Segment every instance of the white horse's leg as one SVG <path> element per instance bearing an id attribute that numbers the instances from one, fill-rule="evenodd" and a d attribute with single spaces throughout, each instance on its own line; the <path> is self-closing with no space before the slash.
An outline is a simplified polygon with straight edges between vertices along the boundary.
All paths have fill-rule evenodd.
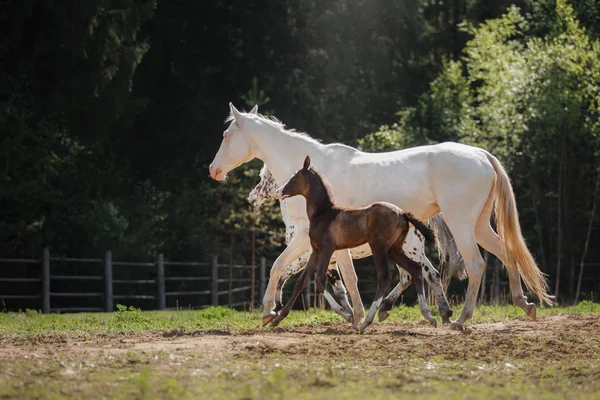
<path id="1" fill-rule="evenodd" d="M 310 243 L 308 233 L 302 230 L 297 232 L 297 233 L 283 252 L 276 260 L 271 268 L 269 281 L 263 300 L 264 311 L 263 314 L 263 326 L 267 324 L 278 315 L 274 310 L 274 302 L 277 290 L 279 279 L 286 267 L 303 254 L 306 250 L 310 248 Z"/>
<path id="2" fill-rule="evenodd" d="M 464 323 L 472 317 L 474 308 L 477 298 L 484 268 L 485 268 L 485 262 L 482 257 L 475 239 L 474 228 L 470 223 L 450 221 L 447 220 L 448 225 L 454 237 L 457 246 L 464 260 L 468 277 L 468 285 L 466 297 L 463 309 L 459 318 L 450 325 L 452 329 L 462 330 L 464 327 Z"/>
<path id="3" fill-rule="evenodd" d="M 411 277 L 409 273 L 396 264 L 399 272 L 399 281 L 398 283 L 383 301 L 379 309 L 378 316 L 380 323 L 389 317 L 389 313 L 393 306 L 395 302 L 400 296 L 403 291 L 409 286 L 411 282 Z"/>
<path id="4" fill-rule="evenodd" d="M 340 307 L 341 312 L 337 312 L 350 322 L 352 322 L 352 309 L 347 296 L 347 291 L 344 285 L 336 262 L 329 264 L 328 271 L 328 278 L 333 291 L 333 297 L 325 290 L 325 294 L 330 296 L 332 301 L 327 300 L 332 307 L 336 306 Z"/>
<path id="5" fill-rule="evenodd" d="M 509 266 L 506 262 L 506 257 L 502 248 L 501 238 L 493 230 L 489 222 L 491 211 L 488 213 L 483 213 L 475 228 L 475 236 L 478 243 L 485 249 L 493 254 L 506 266 L 509 277 L 510 287 L 512 297 L 514 304 L 522 308 L 531 319 L 535 320 L 536 316 L 536 308 L 535 304 L 527 302 L 527 299 L 523 292 L 520 275 L 516 266 Z"/>
<path id="6" fill-rule="evenodd" d="M 283 307 L 282 301 L 283 289 L 284 285 L 291 276 L 295 275 L 300 272 L 305 268 L 306 262 L 307 261 L 303 261 L 301 256 L 301 258 L 295 260 L 289 265 L 285 268 L 280 277 L 278 282 L 275 301 L 275 306 L 274 311 L 276 312 L 280 311 Z M 308 254 L 310 257 L 310 250 L 304 254 Z"/>
<path id="7" fill-rule="evenodd" d="M 356 273 L 349 250 L 340 250 L 335 253 L 336 261 L 337 261 L 342 278 L 350 295 L 353 307 L 353 320 L 352 325 L 355 329 L 359 329 L 360 324 L 364 317 L 365 313 L 363 304 L 358 290 Z"/>
<path id="8" fill-rule="evenodd" d="M 419 263 L 422 267 L 424 276 L 434 293 L 442 319 L 443 324 L 451 323 L 450 318 L 454 312 L 449 305 L 442 285 L 439 273 L 427 257 L 422 252 L 422 259 Z"/>

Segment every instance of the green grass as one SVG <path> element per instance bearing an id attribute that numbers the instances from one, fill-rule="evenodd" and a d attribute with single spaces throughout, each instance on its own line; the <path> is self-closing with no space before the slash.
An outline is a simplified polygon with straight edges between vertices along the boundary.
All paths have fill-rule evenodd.
<path id="1" fill-rule="evenodd" d="M 137 309 L 119 306 L 119 310 L 113 313 L 44 314 L 31 310 L 21 313 L 0 313 L 0 334 L 14 338 L 29 338 L 37 335 L 52 334 L 60 334 L 72 336 L 86 335 L 105 332 L 113 333 L 124 332 L 138 332 L 162 330 L 180 330 L 185 332 L 208 329 L 232 330 L 257 328 L 261 325 L 262 315 L 260 311 L 250 312 L 242 312 L 220 307 L 213 307 L 201 310 L 161 311 L 141 311 Z M 281 327 L 302 324 L 316 324 L 335 321 L 343 323 L 343 319 L 330 310 L 311 309 L 307 311 L 294 311 L 282 322 Z M 484 305 L 477 307 L 472 323 L 501 321 L 525 316 L 522 310 L 512 305 L 498 307 Z M 600 305 L 585 301 L 573 307 L 556 307 L 538 309 L 538 316 L 600 312 Z M 401 305 L 393 308 L 390 316 L 384 323 L 421 321 L 422 317 L 417 306 L 409 307 Z M 459 315 L 461 307 L 456 307 L 454 317 Z M 439 317 L 437 310 L 432 308 L 433 315 Z"/>
<path id="2" fill-rule="evenodd" d="M 447 362 L 436 364 L 425 361 L 417 361 L 410 365 L 395 365 L 385 369 L 373 365 L 367 360 L 355 362 L 340 360 L 326 360 L 310 361 L 301 365 L 280 355 L 257 361 L 239 360 L 207 370 L 201 357 L 190 355 L 181 365 L 169 366 L 169 354 L 159 354 L 132 361 L 125 356 L 99 361 L 99 365 L 78 367 L 78 362 L 56 363 L 49 368 L 32 362 L 16 365 L 3 365 L 5 374 L 26 377 L 21 384 L 0 380 L 0 398 L 37 398 L 41 399 L 84 398 L 143 399 L 242 399 L 392 399 L 403 397 L 418 399 L 435 399 L 444 397 L 450 399 L 588 399 L 600 394 L 600 385 L 597 380 L 600 373 L 600 363 L 585 363 L 577 360 L 571 363 L 538 365 L 531 362 L 516 364 L 498 363 L 485 365 L 474 362 Z"/>
<path id="3" fill-rule="evenodd" d="M 539 329 L 525 334 L 520 331 L 506 332 L 501 328 L 492 334 L 477 330 L 469 335 L 450 335 L 438 330 L 425 334 L 412 334 L 410 329 L 370 335 L 309 334 L 290 333 L 297 341 L 287 347 L 272 346 L 281 331 L 268 328 L 254 331 L 264 336 L 220 336 L 223 330 L 232 331 L 259 328 L 262 312 L 239 312 L 219 307 L 196 311 L 143 311 L 119 307 L 119 311 L 112 313 L 58 314 L 44 315 L 33 311 L 0 314 L 0 398 L 64 399 L 70 398 L 145 399 L 366 399 L 389 399 L 403 397 L 429 400 L 443 397 L 473 399 L 557 399 L 600 398 L 600 346 L 594 317 L 569 320 L 550 333 Z M 513 306 L 494 307 L 481 305 L 475 312 L 474 323 L 526 319 L 523 311 Z M 281 326 L 321 324 L 342 319 L 329 310 L 293 311 Z M 600 305 L 584 301 L 575 307 L 553 307 L 538 310 L 538 316 L 600 313 Z M 417 307 L 397 306 L 384 324 L 421 321 L 422 317 Z M 194 332 L 202 330 L 204 335 L 169 335 L 165 338 L 152 332 Z M 218 349 L 203 340 L 223 343 Z"/>

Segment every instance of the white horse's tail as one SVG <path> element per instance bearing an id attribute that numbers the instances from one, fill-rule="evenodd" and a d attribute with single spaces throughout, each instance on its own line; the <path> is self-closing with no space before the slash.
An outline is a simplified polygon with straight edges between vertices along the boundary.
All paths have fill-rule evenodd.
<path id="1" fill-rule="evenodd" d="M 447 287 L 452 276 L 455 276 L 462 280 L 467 277 L 465 265 L 461 255 L 455 243 L 453 236 L 443 218 L 442 214 L 438 213 L 427 221 L 430 228 L 434 231 L 436 238 L 436 246 L 440 260 L 439 268 L 445 288 Z"/>
<path id="2" fill-rule="evenodd" d="M 488 158 L 496 172 L 496 182 L 494 190 L 495 205 L 494 209 L 497 231 L 502 240 L 502 245 L 506 258 L 508 268 L 517 268 L 519 273 L 528 289 L 542 302 L 552 305 L 554 296 L 548 295 L 548 285 L 545 276 L 538 267 L 527 247 L 521 231 L 514 193 L 509 177 L 500 162 L 491 154 L 487 153 Z"/>

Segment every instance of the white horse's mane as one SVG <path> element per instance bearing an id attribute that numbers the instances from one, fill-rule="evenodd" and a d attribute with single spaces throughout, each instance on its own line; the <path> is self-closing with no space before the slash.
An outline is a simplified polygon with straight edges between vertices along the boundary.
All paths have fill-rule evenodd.
<path id="1" fill-rule="evenodd" d="M 267 116 L 260 114 L 250 114 L 255 115 L 261 119 L 265 123 L 273 128 L 283 132 L 293 137 L 301 138 L 305 140 L 314 144 L 322 144 L 321 141 L 312 137 L 306 133 L 297 131 L 294 129 L 287 129 L 285 125 L 279 120 L 273 116 Z M 235 119 L 235 118 L 231 112 L 230 115 L 226 118 L 225 123 L 226 124 L 232 123 Z"/>

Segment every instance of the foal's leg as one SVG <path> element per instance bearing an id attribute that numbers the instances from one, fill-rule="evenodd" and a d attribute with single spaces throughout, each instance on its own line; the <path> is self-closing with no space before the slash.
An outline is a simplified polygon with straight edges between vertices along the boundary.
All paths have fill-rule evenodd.
<path id="1" fill-rule="evenodd" d="M 345 288 L 341 280 L 336 264 L 333 263 L 329 265 L 328 276 L 333 289 L 333 296 L 327 289 L 323 294 L 333 310 L 349 322 L 352 322 L 352 309 L 348 302 Z M 310 256 L 310 250 L 300 258 L 296 260 L 289 266 L 285 269 L 284 273 L 280 277 L 277 289 L 277 296 L 275 302 L 275 312 L 279 312 L 283 307 L 282 299 L 283 293 L 283 288 L 288 279 L 301 271 L 305 268 L 306 262 Z"/>
<path id="2" fill-rule="evenodd" d="M 441 281 L 439 273 L 427 258 L 425 252 L 425 238 L 411 226 L 407 239 L 402 247 L 404 254 L 410 259 L 421 265 L 423 275 L 428 282 L 435 295 L 438 308 L 442 317 L 443 323 L 451 323 L 450 318 L 453 312 L 448 303 Z"/>
<path id="3" fill-rule="evenodd" d="M 285 268 L 296 259 L 300 257 L 306 250 L 310 248 L 310 243 L 308 233 L 304 231 L 300 231 L 294 237 L 281 255 L 276 260 L 271 269 L 269 282 L 263 299 L 264 312 L 263 313 L 263 327 L 278 315 L 273 310 L 275 305 L 274 302 L 277 290 L 279 279 Z"/>
<path id="4" fill-rule="evenodd" d="M 359 327 L 359 331 L 363 332 L 365 328 L 371 324 L 389 286 L 391 279 L 388 262 L 387 249 L 376 249 L 371 246 L 376 267 L 378 284 L 375 298 L 366 317 Z"/>
<path id="5" fill-rule="evenodd" d="M 311 275 L 313 275 L 317 267 L 318 255 L 314 250 L 309 259 L 305 269 L 301 274 L 297 281 L 292 295 L 288 301 L 285 306 L 281 311 L 275 318 L 270 321 L 272 326 L 276 326 L 288 315 L 296 300 L 298 296 L 306 286 L 308 282 Z"/>
<path id="6" fill-rule="evenodd" d="M 411 276 L 417 293 L 417 297 L 421 312 L 424 318 L 433 326 L 437 326 L 437 323 L 431 314 L 427 305 L 424 289 L 423 281 L 422 268 L 420 265 L 408 257 L 401 248 L 400 244 L 398 242 L 389 250 L 389 255 L 392 260 L 400 265 L 402 265 Z"/>
<path id="7" fill-rule="evenodd" d="M 441 280 L 438 272 L 427 258 L 425 254 L 425 246 L 423 236 L 415 231 L 415 228 L 411 226 L 405 242 L 402 247 L 404 252 L 407 257 L 421 265 L 423 269 L 422 273 L 429 283 L 435 295 L 436 299 L 443 323 L 451 323 L 450 318 L 454 312 L 449 305 L 441 283 Z M 394 303 L 400 295 L 408 286 L 411 280 L 410 276 L 405 272 L 400 271 L 400 282 L 385 299 L 380 307 L 379 316 L 380 321 L 386 319 Z M 400 264 L 399 267 L 404 267 Z"/>

